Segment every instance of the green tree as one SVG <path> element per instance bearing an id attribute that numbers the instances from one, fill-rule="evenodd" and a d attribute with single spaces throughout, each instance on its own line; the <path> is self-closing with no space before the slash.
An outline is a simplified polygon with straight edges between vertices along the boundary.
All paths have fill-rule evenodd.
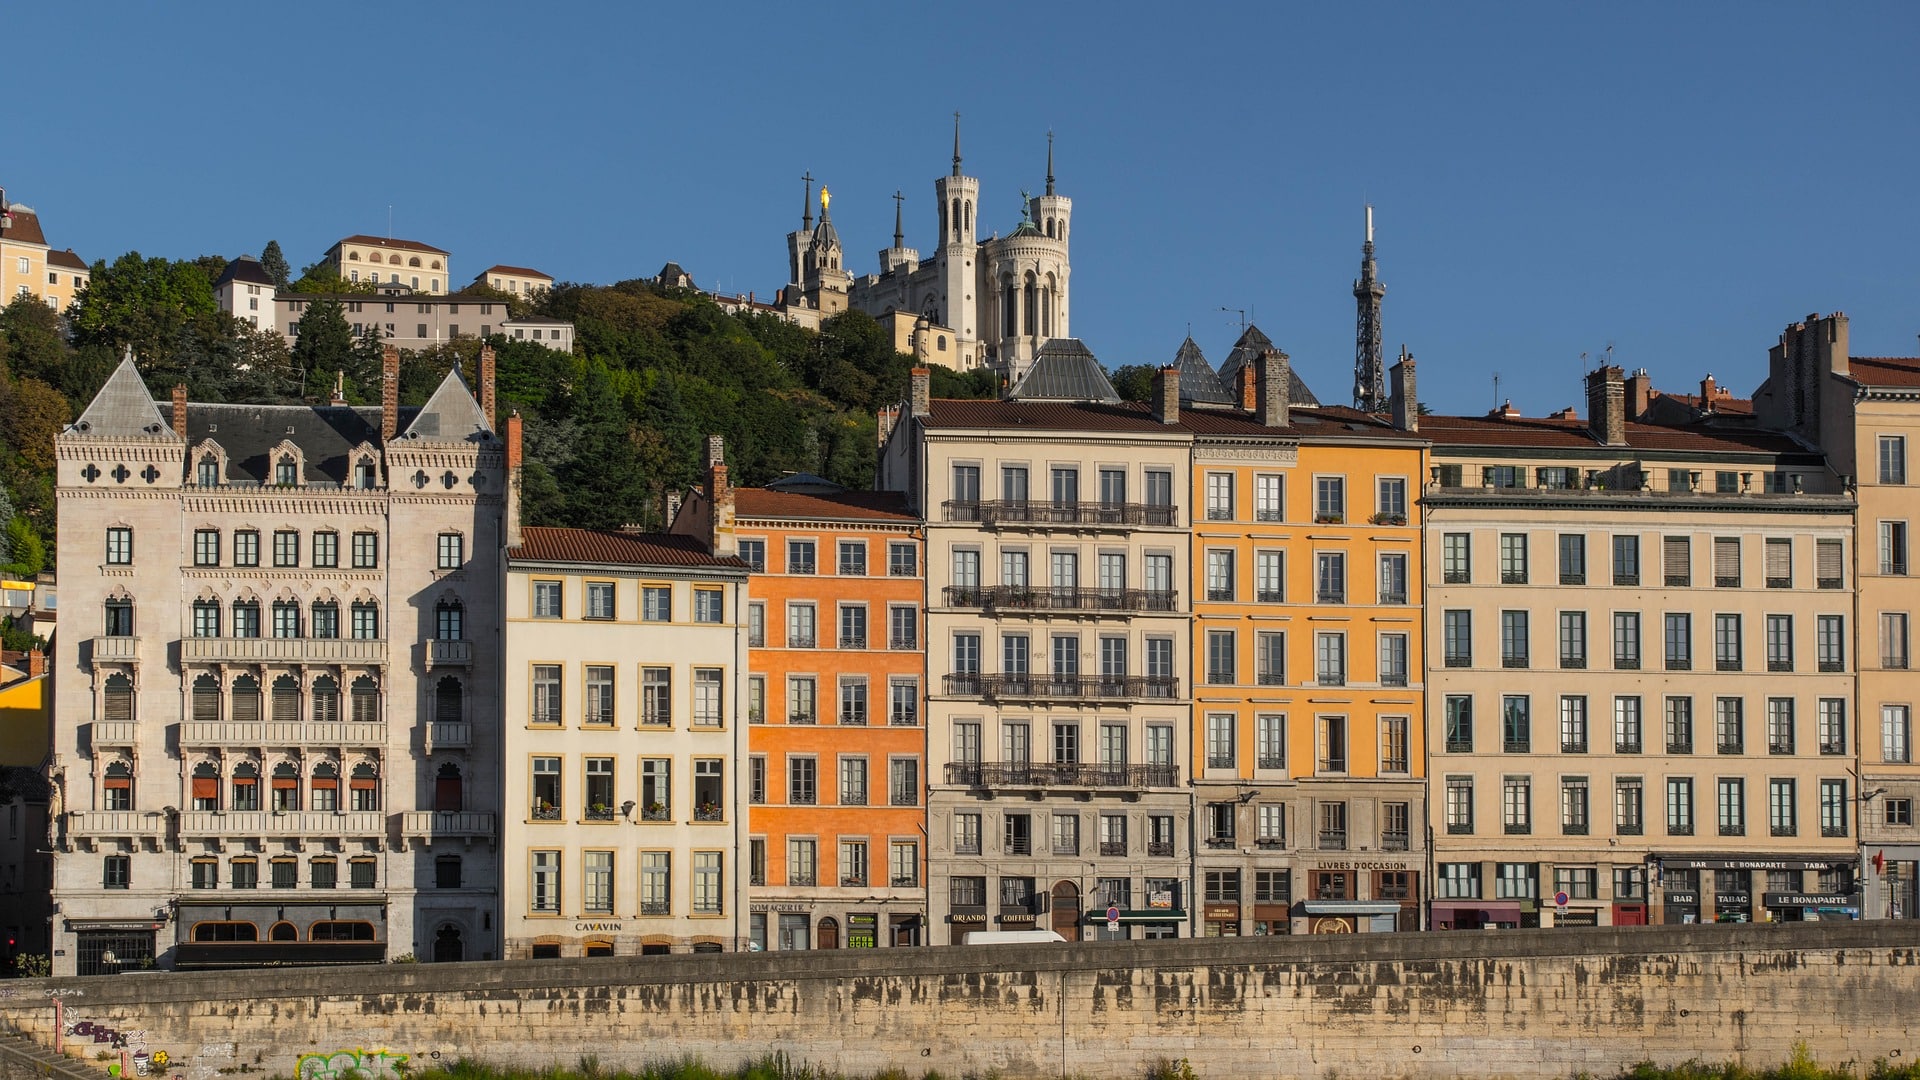
<path id="1" fill-rule="evenodd" d="M 259 260 L 263 269 L 277 288 L 284 289 L 289 285 L 291 270 L 277 240 L 269 240 L 262 251 Z"/>
<path id="2" fill-rule="evenodd" d="M 211 280 L 199 265 L 129 252 L 108 265 L 103 261 L 94 263 L 89 283 L 76 298 L 69 317 L 77 345 L 100 344 L 117 350 L 132 347 L 141 358 L 161 356 L 178 343 L 180 327 L 192 317 L 216 311 Z"/>
<path id="3" fill-rule="evenodd" d="M 1124 401 L 1139 402 L 1151 401 L 1153 376 L 1158 369 L 1151 365 L 1125 365 L 1113 370 L 1110 381 L 1117 393 Z"/>
<path id="4" fill-rule="evenodd" d="M 355 376 L 360 374 L 355 341 L 341 305 L 328 296 L 309 302 L 298 323 L 298 334 L 291 352 L 291 363 L 309 397 L 326 399 L 332 391 L 337 373 Z M 359 380 L 350 376 L 349 380 L 357 394 Z M 349 400 L 355 400 L 355 393 L 349 393 Z"/>
<path id="5" fill-rule="evenodd" d="M 0 310 L 0 341 L 3 341 L 7 372 L 16 378 L 29 377 L 51 382 L 58 379 L 69 354 L 60 323 L 60 315 L 41 300 L 31 295 L 22 295 Z"/>
<path id="6" fill-rule="evenodd" d="M 0 572 L 27 579 L 33 578 L 46 568 L 46 557 L 45 546 L 30 522 L 24 516 L 16 515 L 6 525 L 7 544 L 9 551 L 9 562 L 0 565 Z"/>
<path id="7" fill-rule="evenodd" d="M 646 476 L 637 459 L 635 435 L 629 416 L 615 392 L 611 374 L 605 364 L 593 359 L 586 363 L 579 394 L 575 395 L 573 418 L 579 429 L 572 456 L 556 470 L 556 479 L 564 497 L 568 523 L 580 527 L 610 529 L 648 521 Z M 664 464 L 664 454 L 655 459 Z"/>
<path id="8" fill-rule="evenodd" d="M 373 293 L 374 289 L 372 282 L 355 282 L 342 277 L 333 265 L 323 260 L 303 268 L 301 275 L 288 286 L 289 292 L 320 295 L 359 294 Z"/>
<path id="9" fill-rule="evenodd" d="M 72 418 L 68 401 L 55 388 L 37 379 L 17 378 L 0 391 L 0 434 L 10 449 L 35 470 L 50 473 L 54 466 L 54 437 Z"/>

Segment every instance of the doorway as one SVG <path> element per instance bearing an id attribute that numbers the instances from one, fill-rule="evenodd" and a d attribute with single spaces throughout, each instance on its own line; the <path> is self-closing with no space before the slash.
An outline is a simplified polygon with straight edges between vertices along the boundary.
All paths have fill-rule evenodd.
<path id="1" fill-rule="evenodd" d="M 822 950 L 833 950 L 839 948 L 839 926 L 836 919 L 829 917 L 820 919 L 816 931 L 818 948 Z"/>
<path id="2" fill-rule="evenodd" d="M 464 947 L 459 927 L 449 924 L 441 927 L 436 935 L 433 957 L 435 963 L 459 962 L 464 960 Z"/>
<path id="3" fill-rule="evenodd" d="M 1056 883 L 1051 892 L 1052 929 L 1067 941 L 1078 941 L 1080 937 L 1081 904 L 1079 887 L 1074 882 L 1062 880 Z"/>

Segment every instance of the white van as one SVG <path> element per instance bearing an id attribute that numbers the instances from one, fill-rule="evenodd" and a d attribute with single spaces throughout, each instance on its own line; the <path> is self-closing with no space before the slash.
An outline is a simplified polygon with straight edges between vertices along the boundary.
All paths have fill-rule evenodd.
<path id="1" fill-rule="evenodd" d="M 964 945 L 985 945 L 1000 944 L 1065 942 L 1065 938 L 1053 930 L 1015 930 L 1013 931 L 975 931 L 965 934 Z"/>

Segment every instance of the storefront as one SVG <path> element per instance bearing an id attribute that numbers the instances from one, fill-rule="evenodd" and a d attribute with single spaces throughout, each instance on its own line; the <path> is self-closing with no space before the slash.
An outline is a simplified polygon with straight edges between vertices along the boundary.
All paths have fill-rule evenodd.
<path id="1" fill-rule="evenodd" d="M 1382 933 L 1395 931 L 1402 907 L 1397 901 L 1340 900 L 1310 900 L 1301 903 L 1305 934 L 1349 933 Z"/>
<path id="2" fill-rule="evenodd" d="M 1859 919 L 1862 899 L 1856 894 L 1788 893 L 1771 892 L 1763 894 L 1762 901 L 1772 921 L 1810 921 Z"/>
<path id="3" fill-rule="evenodd" d="M 1203 936 L 1214 937 L 1239 936 L 1240 932 L 1240 905 L 1236 903 L 1207 903 L 1203 909 Z"/>
<path id="4" fill-rule="evenodd" d="M 1506 902 L 1491 903 L 1483 901 L 1436 901 L 1431 904 L 1430 915 L 1432 929 L 1440 930 L 1515 929 L 1523 924 L 1523 909 L 1518 903 Z"/>
<path id="5" fill-rule="evenodd" d="M 1664 922 L 1668 924 L 1693 924 L 1699 922 L 1701 909 L 1700 896 L 1698 890 L 1669 890 L 1665 893 L 1664 914 Z"/>
<path id="6" fill-rule="evenodd" d="M 1653 900 L 1658 922 L 1673 924 L 1709 922 L 1725 924 L 1804 920 L 1810 912 L 1817 919 L 1827 907 L 1829 917 L 1857 917 L 1862 903 L 1853 890 L 1853 856 L 1681 855 L 1656 853 L 1649 857 L 1650 880 L 1658 882 Z M 1794 897 L 1806 899 L 1808 903 L 1787 902 Z"/>
<path id="7" fill-rule="evenodd" d="M 156 963 L 156 936 L 164 924 L 158 921 L 91 920 L 69 919 L 66 928 L 72 933 L 76 952 L 77 975 L 102 975 L 153 967 Z"/>
<path id="8" fill-rule="evenodd" d="M 1143 939 L 1149 940 L 1173 938 L 1179 936 L 1179 928 L 1187 916 L 1186 911 L 1170 908 L 1154 909 L 1119 909 L 1117 919 L 1109 920 L 1105 910 L 1089 912 L 1084 918 L 1081 939 L 1095 941 L 1113 941 Z"/>

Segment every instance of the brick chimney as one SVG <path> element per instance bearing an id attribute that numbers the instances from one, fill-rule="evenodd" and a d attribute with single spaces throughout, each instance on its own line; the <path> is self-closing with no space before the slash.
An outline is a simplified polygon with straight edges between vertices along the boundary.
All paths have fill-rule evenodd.
<path id="1" fill-rule="evenodd" d="M 1276 349 L 1264 350 L 1260 360 L 1259 380 L 1260 422 L 1265 427 L 1290 427 L 1290 394 L 1291 378 L 1290 361 L 1286 354 Z"/>
<path id="2" fill-rule="evenodd" d="M 1626 417 L 1629 421 L 1639 422 L 1643 421 L 1650 407 L 1651 399 L 1650 377 L 1646 369 L 1636 369 L 1625 381 Z"/>
<path id="3" fill-rule="evenodd" d="M 1389 370 L 1391 424 L 1398 430 L 1418 431 L 1418 408 L 1414 358 L 1403 349 L 1400 358 Z"/>
<path id="4" fill-rule="evenodd" d="M 930 369 L 923 367 L 916 367 L 911 370 L 910 415 L 917 418 L 924 418 L 930 415 Z"/>
<path id="5" fill-rule="evenodd" d="M 1712 373 L 1708 373 L 1700 383 L 1700 410 L 1704 413 L 1710 413 L 1716 411 L 1716 402 L 1723 392 L 1717 385 Z"/>
<path id="6" fill-rule="evenodd" d="M 1244 364 L 1237 370 L 1235 391 L 1239 401 L 1239 407 L 1249 413 L 1256 413 L 1259 409 L 1258 372 L 1253 364 Z"/>
<path id="7" fill-rule="evenodd" d="M 1586 379 L 1587 399 L 1590 430 L 1599 441 L 1608 446 L 1620 446 L 1625 444 L 1626 408 L 1626 395 L 1622 369 L 1618 366 L 1606 365 L 1588 373 Z"/>
<path id="8" fill-rule="evenodd" d="M 26 651 L 26 670 L 29 678 L 34 678 L 46 675 L 48 668 L 48 653 L 31 648 Z"/>
<path id="9" fill-rule="evenodd" d="M 507 477 L 507 491 L 505 503 L 505 542 L 508 547 L 519 547 L 522 542 L 522 516 L 521 507 L 523 464 L 523 422 L 516 409 L 507 419 L 505 437 L 505 462 Z"/>
<path id="10" fill-rule="evenodd" d="M 1153 379 L 1152 392 L 1153 416 L 1162 424 L 1178 424 L 1180 417 L 1179 371 L 1177 367 L 1171 366 L 1157 370 Z"/>
<path id="11" fill-rule="evenodd" d="M 735 490 L 728 480 L 728 470 L 724 460 L 724 441 L 722 435 L 709 435 L 707 458 L 707 493 L 710 500 L 710 516 L 709 553 L 715 556 L 728 556 L 738 554 L 735 524 Z"/>
<path id="12" fill-rule="evenodd" d="M 172 404 L 171 415 L 172 427 L 177 437 L 184 441 L 188 439 L 187 414 L 187 386 L 183 383 L 177 383 L 172 390 Z"/>
<path id="13" fill-rule="evenodd" d="M 395 437 L 398 429 L 399 396 L 399 375 L 400 361 L 398 348 L 390 344 L 383 347 L 382 368 L 382 435 L 383 443 L 390 441 Z"/>
<path id="14" fill-rule="evenodd" d="M 480 352 L 478 373 L 480 404 L 489 431 L 496 431 L 496 357 L 492 345 L 483 345 Z"/>

